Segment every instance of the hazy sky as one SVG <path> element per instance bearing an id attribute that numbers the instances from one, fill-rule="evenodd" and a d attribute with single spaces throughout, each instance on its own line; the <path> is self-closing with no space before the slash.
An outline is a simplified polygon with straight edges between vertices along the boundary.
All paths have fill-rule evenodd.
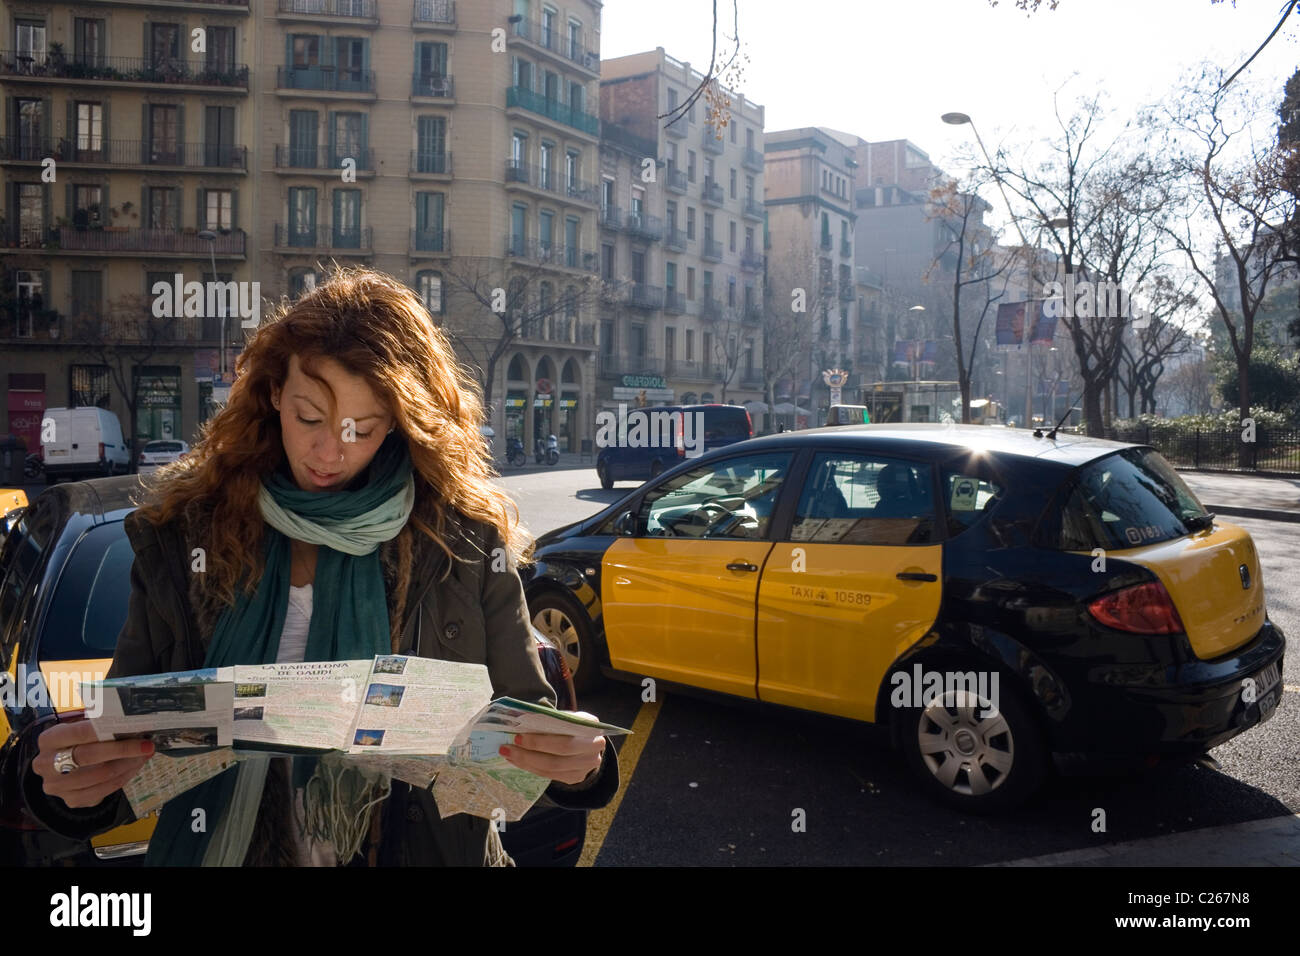
<path id="1" fill-rule="evenodd" d="M 1122 122 L 1139 106 L 1172 90 L 1186 65 L 1208 58 L 1235 68 L 1262 42 L 1279 18 L 1283 0 L 1241 0 L 1216 4 L 1203 0 L 1064 0 L 1055 12 L 1044 9 L 1029 17 L 1004 0 L 995 9 L 978 0 L 739 0 L 740 34 L 750 60 L 743 92 L 766 109 L 767 129 L 824 125 L 860 135 L 869 140 L 911 139 L 951 173 L 959 149 L 970 143 L 969 127 L 944 126 L 939 114 L 957 110 L 972 115 L 988 148 L 1049 134 L 1054 127 L 1052 93 L 1068 81 L 1063 102 L 1101 88 Z M 602 11 L 602 57 L 612 57 L 659 47 L 703 71 L 709 61 L 712 0 L 607 0 Z M 1287 25 L 1238 82 L 1273 96 L 1300 63 L 1300 16 L 1292 14 Z M 731 35 L 732 0 L 718 0 L 719 18 Z"/>

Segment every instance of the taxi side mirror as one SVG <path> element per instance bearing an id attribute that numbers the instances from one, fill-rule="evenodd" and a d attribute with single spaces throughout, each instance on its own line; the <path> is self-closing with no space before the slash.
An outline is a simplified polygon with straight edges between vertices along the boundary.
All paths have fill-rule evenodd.
<path id="1" fill-rule="evenodd" d="M 635 514 L 629 510 L 619 515 L 615 522 L 614 529 L 616 533 L 621 536 L 634 536 L 636 528 Z"/>

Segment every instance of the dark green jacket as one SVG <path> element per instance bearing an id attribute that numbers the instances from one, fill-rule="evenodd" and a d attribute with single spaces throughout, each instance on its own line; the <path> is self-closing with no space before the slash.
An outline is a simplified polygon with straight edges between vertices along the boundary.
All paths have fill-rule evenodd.
<path id="1" fill-rule="evenodd" d="M 420 532 L 413 536 L 410 580 L 402 619 L 401 653 L 487 665 L 495 696 L 508 696 L 555 706 L 555 698 L 538 661 L 520 578 L 513 564 L 501 572 L 497 530 L 484 523 L 460 518 L 447 537 L 457 556 L 451 573 L 442 577 L 450 558 Z M 176 519 L 158 528 L 133 513 L 123 522 L 135 553 L 127 620 L 119 637 L 109 677 L 117 677 L 200 668 L 223 606 L 203 586 L 203 574 L 191 572 L 192 550 L 207 541 L 207 518 Z M 432 795 L 395 780 L 380 817 L 378 846 L 367 841 L 358 857 L 389 865 L 485 865 L 507 861 L 491 821 L 461 813 L 441 820 Z M 29 811 L 53 831 L 82 840 L 135 819 L 121 790 L 94 808 L 74 809 L 44 794 L 40 778 L 29 770 L 35 739 L 28 740 L 23 788 Z M 580 785 L 551 784 L 541 802 L 572 809 L 597 809 L 609 803 L 618 787 L 617 755 L 608 740 L 601 768 Z M 397 539 L 379 548 L 388 594 L 390 621 L 396 615 Z M 269 862 L 265 847 L 252 846 L 246 864 Z M 272 816 L 269 786 L 259 819 Z M 279 826 L 271 828 L 276 840 L 284 836 Z"/>

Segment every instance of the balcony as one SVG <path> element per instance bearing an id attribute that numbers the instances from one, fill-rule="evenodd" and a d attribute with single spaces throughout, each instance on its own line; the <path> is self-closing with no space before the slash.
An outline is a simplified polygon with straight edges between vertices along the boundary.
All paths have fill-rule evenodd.
<path id="1" fill-rule="evenodd" d="M 439 29 L 454 28 L 456 23 L 456 13 L 454 0 L 414 0 L 412 19 L 412 26 L 416 29 Z"/>
<path id="2" fill-rule="evenodd" d="M 701 258 L 705 260 L 717 263 L 722 261 L 722 243 L 718 240 L 713 240 L 706 237 L 702 242 L 701 254 Z"/>
<path id="3" fill-rule="evenodd" d="M 686 194 L 688 190 L 688 182 L 686 173 L 681 169 L 670 167 L 667 171 L 667 175 L 665 183 L 667 189 L 680 194 Z"/>
<path id="4" fill-rule="evenodd" d="M 845 239 L 841 239 L 840 244 L 840 257 L 851 258 L 852 256 L 852 245 L 850 240 Z"/>
<path id="5" fill-rule="evenodd" d="M 599 223 L 601 227 L 613 231 L 619 231 L 622 227 L 622 212 L 620 208 L 615 206 L 602 206 L 600 210 Z"/>
<path id="6" fill-rule="evenodd" d="M 173 228 L 129 228 L 123 227 L 81 228 L 70 226 L 51 228 L 8 225 L 0 227 L 0 249 L 41 249 L 47 252 L 66 252 L 98 254 L 141 253 L 181 257 L 209 256 L 209 242 L 198 237 L 196 230 Z M 241 230 L 228 230 L 218 234 L 212 244 L 212 252 L 219 257 L 244 257 L 246 247 L 246 234 Z"/>
<path id="7" fill-rule="evenodd" d="M 751 197 L 746 197 L 743 202 L 742 215 L 747 218 L 759 221 L 763 220 L 764 216 L 764 205 Z"/>
<path id="8" fill-rule="evenodd" d="M 211 64 L 206 60 L 187 60 L 169 57 L 109 57 L 96 54 L 87 54 L 70 58 L 65 54 L 29 54 L 11 51 L 0 51 L 0 75 L 15 80 L 43 83 L 52 79 L 79 82 L 93 81 L 99 83 L 213 87 L 247 91 L 249 71 L 247 64 Z"/>
<path id="9" fill-rule="evenodd" d="M 700 314 L 702 318 L 715 320 L 721 318 L 723 313 L 721 300 L 712 296 L 706 292 L 701 298 Z"/>
<path id="10" fill-rule="evenodd" d="M 651 286 L 644 283 L 633 282 L 629 291 L 627 302 L 631 307 L 646 310 L 658 310 L 663 308 L 664 299 L 663 288 L 656 286 Z"/>
<path id="11" fill-rule="evenodd" d="M 743 151 L 742 160 L 742 164 L 746 169 L 759 172 L 763 171 L 764 167 L 764 158 L 763 153 L 751 147 L 745 147 Z"/>
<path id="12" fill-rule="evenodd" d="M 410 154 L 410 171 L 412 175 L 445 176 L 452 176 L 452 154 L 448 152 L 432 152 L 417 150 L 412 150 Z"/>
<path id="13" fill-rule="evenodd" d="M 55 143 L 34 143 L 23 137 L 0 137 L 0 162 L 40 162 L 46 157 L 51 157 L 62 164 L 93 167 L 135 167 L 143 165 L 181 168 L 204 169 L 216 172 L 247 172 L 247 149 L 242 146 L 197 143 L 160 145 L 135 139 L 101 140 L 96 148 L 77 148 L 74 140 L 62 139 Z"/>
<path id="14" fill-rule="evenodd" d="M 412 79 L 411 94 L 412 98 L 427 98 L 443 100 L 449 100 L 454 99 L 454 81 L 452 76 L 417 73 L 412 73 Z"/>
<path id="15" fill-rule="evenodd" d="M 592 137 L 599 137 L 599 120 L 595 115 L 574 109 L 555 100 L 546 99 L 543 95 L 523 87 L 513 86 L 506 89 L 506 109 L 521 109 L 547 118 L 555 122 L 580 131 Z"/>
<path id="16" fill-rule="evenodd" d="M 685 314 L 685 299 L 683 294 L 672 289 L 668 289 L 665 293 L 664 298 L 663 309 L 666 313 L 677 314 Z"/>
<path id="17" fill-rule="evenodd" d="M 830 234 L 826 233 L 823 233 L 820 238 L 820 250 L 830 251 L 833 247 L 833 240 Z"/>
<path id="18" fill-rule="evenodd" d="M 306 250 L 328 249 L 338 251 L 357 250 L 360 254 L 369 255 L 372 248 L 372 232 L 371 227 L 329 230 L 319 227 L 303 230 L 291 230 L 283 224 L 275 223 L 273 244 L 277 252 L 291 252 L 295 250 Z"/>
<path id="19" fill-rule="evenodd" d="M 527 186 L 585 204 L 598 205 L 598 187 L 576 178 L 567 178 L 557 169 L 529 163 L 514 159 L 506 159 L 505 180 L 506 185 L 518 184 Z"/>
<path id="20" fill-rule="evenodd" d="M 421 253 L 429 253 L 450 254 L 450 230 L 415 229 L 410 232 L 410 248 L 412 256 Z"/>
<path id="21" fill-rule="evenodd" d="M 764 266 L 764 256 L 750 248 L 746 248 L 741 254 L 740 261 L 742 270 L 754 272 L 761 272 Z"/>
<path id="22" fill-rule="evenodd" d="M 723 205 L 724 199 L 724 194 L 721 185 L 713 181 L 706 178 L 701 193 L 702 201 L 707 204 L 719 207 Z"/>
<path id="23" fill-rule="evenodd" d="M 688 120 L 686 115 L 682 114 L 675 120 L 665 125 L 664 130 L 669 135 L 678 138 L 683 138 L 687 136 L 688 130 Z"/>
<path id="24" fill-rule="evenodd" d="M 505 256 L 591 273 L 598 273 L 599 265 L 597 254 L 575 246 L 567 247 L 555 242 L 547 242 L 540 240 L 529 240 L 516 237 L 507 237 L 505 244 Z"/>
<path id="25" fill-rule="evenodd" d="M 539 21 L 521 18 L 512 22 L 510 39 L 520 39 L 533 49 L 547 54 L 562 65 L 574 66 L 593 74 L 599 73 L 599 56 L 597 52 L 588 49 L 584 35 L 580 30 L 576 37 L 570 35 L 567 25 L 556 21 L 548 25 Z"/>
<path id="26" fill-rule="evenodd" d="M 291 67 L 279 66 L 277 70 L 276 84 L 278 90 L 301 90 L 326 92 L 375 94 L 375 72 L 352 69 L 338 70 L 332 66 Z"/>
<path id="27" fill-rule="evenodd" d="M 679 229 L 669 227 L 666 231 L 664 239 L 666 249 L 678 252 L 685 252 L 687 240 L 685 232 Z"/>
<path id="28" fill-rule="evenodd" d="M 379 21 L 376 0 L 277 0 L 277 14 L 279 19 L 289 21 L 320 22 L 322 17 L 325 24 L 336 20 L 342 25 L 378 26 Z"/>
<path id="29" fill-rule="evenodd" d="M 362 147 L 349 151 L 324 147 L 308 147 L 276 145 L 274 159 L 276 169 L 299 173 L 306 170 L 314 170 L 331 177 L 338 175 L 345 159 L 352 159 L 356 164 L 355 168 L 360 173 L 374 173 L 372 152 L 368 147 Z"/>
<path id="30" fill-rule="evenodd" d="M 161 8 L 185 9 L 196 5 L 229 7 L 235 9 L 229 10 L 221 10 L 220 13 L 249 13 L 249 0 L 142 0 L 95 0 L 81 0 L 92 5 L 115 6 L 147 6 Z"/>
<path id="31" fill-rule="evenodd" d="M 716 154 L 722 154 L 725 149 L 725 143 L 723 139 L 717 136 L 711 127 L 706 126 L 703 135 L 701 144 L 705 152 Z"/>
<path id="32" fill-rule="evenodd" d="M 663 238 L 663 227 L 662 220 L 657 217 L 643 213 L 630 213 L 627 219 L 626 230 L 631 236 L 652 241 L 657 241 Z"/>

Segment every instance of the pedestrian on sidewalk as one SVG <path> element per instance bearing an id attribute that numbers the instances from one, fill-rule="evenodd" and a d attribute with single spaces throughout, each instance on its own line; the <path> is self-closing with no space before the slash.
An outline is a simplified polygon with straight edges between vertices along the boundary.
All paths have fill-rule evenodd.
<path id="1" fill-rule="evenodd" d="M 146 502 L 125 520 L 135 556 L 128 612 L 109 678 L 232 665 L 364 659 L 377 655 L 409 654 L 487 665 L 495 694 L 555 706 L 538 658 L 517 566 L 529 543 L 513 503 L 492 480 L 483 448 L 481 401 L 447 340 L 413 291 L 389 276 L 363 269 L 344 269 L 261 325 L 239 358 L 230 398 L 188 457 L 159 473 Z M 431 794 L 376 773 L 308 757 L 249 759 L 170 800 L 162 810 L 145 862 L 152 865 L 475 865 L 509 863 L 491 821 L 461 813 L 443 820 Z M 87 721 L 57 723 L 29 744 L 22 787 L 30 811 L 54 831 L 80 840 L 135 819 L 121 789 L 152 756 L 152 745 L 138 740 L 99 742 Z M 544 798 L 562 807 L 591 810 L 608 804 L 617 787 L 616 755 L 606 738 L 533 734 L 501 750 L 512 764 L 553 780 Z M 206 809 L 209 824 L 196 834 L 190 825 L 195 809 Z M 202 572 L 191 570 L 197 548 L 205 558 Z"/>

